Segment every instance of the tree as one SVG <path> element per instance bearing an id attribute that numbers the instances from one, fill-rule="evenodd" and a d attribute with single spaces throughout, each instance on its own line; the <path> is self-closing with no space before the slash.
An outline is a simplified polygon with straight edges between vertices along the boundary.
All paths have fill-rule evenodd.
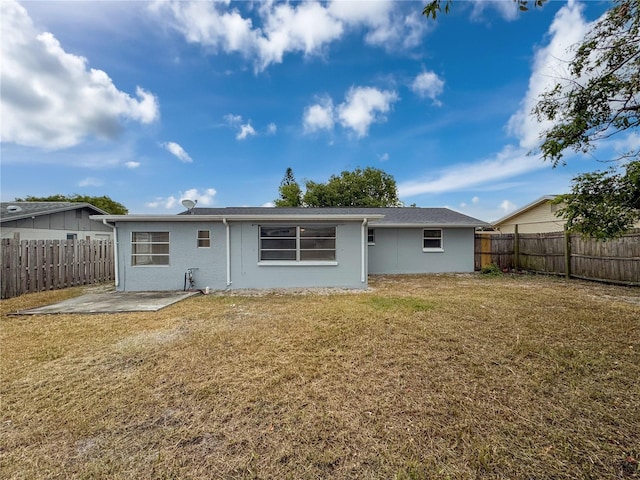
<path id="1" fill-rule="evenodd" d="M 592 152 L 599 143 L 625 131 L 632 131 L 640 127 L 640 0 L 616 0 L 616 4 L 598 21 L 577 47 L 569 68 L 570 78 L 560 82 L 542 95 L 533 112 L 540 121 L 552 121 L 552 126 L 541 134 L 541 152 L 544 159 L 551 161 L 553 165 L 564 164 L 563 156 L 567 150 L 585 153 Z M 573 179 L 571 192 L 558 199 L 564 206 L 557 213 L 567 219 L 569 230 L 602 239 L 618 237 L 633 226 L 640 217 L 640 146 L 636 146 L 627 151 L 618 153 L 609 161 L 617 162 L 617 168 L 580 175 Z"/>
<path id="2" fill-rule="evenodd" d="M 623 132 L 630 132 L 640 128 L 640 0 L 614 0 L 614 5 L 598 20 L 580 43 L 574 47 L 574 57 L 568 64 L 569 78 L 559 79 L 552 88 L 542 94 L 532 112 L 540 122 L 550 121 L 551 127 L 542 132 L 540 151 L 543 158 L 556 166 L 565 163 L 563 157 L 568 150 L 585 153 L 591 152 L 603 141 Z M 636 141 L 629 151 L 619 153 L 612 161 L 617 163 L 617 168 L 584 174 L 574 178 L 571 192 L 558 199 L 564 205 L 557 214 L 566 218 L 569 230 L 603 239 L 619 236 L 633 226 L 640 216 L 638 173 L 640 169 L 640 149 Z M 434 18 L 441 9 L 440 0 L 434 0 L 425 7 L 423 14 Z M 527 1 L 515 0 L 523 11 L 527 9 Z M 534 6 L 542 6 L 546 0 L 534 0 Z M 448 12 L 452 0 L 447 0 L 443 11 Z"/>
<path id="3" fill-rule="evenodd" d="M 567 219 L 567 228 L 583 235 L 603 239 L 618 237 L 640 220 L 640 162 L 636 161 L 628 163 L 624 173 L 611 169 L 604 171 L 588 173 L 579 176 L 574 179 L 571 193 L 559 196 L 554 202 L 561 205 L 557 214 Z"/>
<path id="4" fill-rule="evenodd" d="M 283 179 L 280 184 L 279 190 L 280 194 L 280 198 L 276 199 L 274 203 L 276 207 L 298 207 L 302 206 L 302 191 L 300 186 L 296 181 L 293 174 L 292 168 L 288 167 L 286 171 Z"/>
<path id="5" fill-rule="evenodd" d="M 364 169 L 358 168 L 351 172 L 343 171 L 340 176 L 332 175 L 326 183 L 318 183 L 311 181 L 305 182 L 306 190 L 302 199 L 304 206 L 313 207 L 397 207 L 402 205 L 398 197 L 396 182 L 392 176 L 379 169 L 368 167 Z"/>
<path id="6" fill-rule="evenodd" d="M 576 48 L 574 57 L 568 65 L 570 78 L 557 82 L 553 88 L 543 93 L 533 112 L 540 121 L 550 121 L 554 124 L 540 135 L 543 141 L 540 148 L 544 159 L 552 162 L 554 166 L 563 163 L 562 157 L 567 149 L 585 153 L 593 150 L 597 142 L 630 129 L 637 129 L 640 124 L 640 0 L 617 0 L 615 5 L 595 25 Z M 631 151 L 623 153 L 618 159 L 639 159 L 640 146 Z"/>
<path id="7" fill-rule="evenodd" d="M 124 215 L 128 213 L 128 209 L 123 205 L 113 200 L 107 196 L 101 196 L 97 197 L 84 195 L 75 194 L 68 196 L 57 194 L 46 197 L 38 197 L 29 195 L 24 198 L 15 198 L 15 201 L 38 202 L 71 202 L 88 203 L 110 214 L 120 214 Z"/>

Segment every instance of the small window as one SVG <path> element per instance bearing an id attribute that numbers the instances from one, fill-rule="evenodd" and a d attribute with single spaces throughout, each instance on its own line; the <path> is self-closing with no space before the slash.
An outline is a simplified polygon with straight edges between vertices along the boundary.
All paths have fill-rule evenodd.
<path id="1" fill-rule="evenodd" d="M 200 248 L 209 248 L 210 246 L 210 231 L 208 230 L 198 230 L 197 243 L 197 247 Z"/>
<path id="2" fill-rule="evenodd" d="M 132 266 L 169 265 L 169 232 L 132 232 L 131 257 L 131 262 Z"/>
<path id="3" fill-rule="evenodd" d="M 442 229 L 423 229 L 423 251 L 443 251 L 442 234 Z"/>
<path id="4" fill-rule="evenodd" d="M 76 240 L 77 238 L 77 234 L 69 233 L 67 234 L 66 235 L 66 239 L 69 240 Z"/>
<path id="5" fill-rule="evenodd" d="M 375 245 L 375 230 L 371 228 L 369 228 L 368 231 L 368 245 Z"/>

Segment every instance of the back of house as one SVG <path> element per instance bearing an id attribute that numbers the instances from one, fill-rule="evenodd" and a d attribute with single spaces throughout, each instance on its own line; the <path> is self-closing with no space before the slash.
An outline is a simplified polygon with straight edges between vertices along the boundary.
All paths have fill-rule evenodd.
<path id="1" fill-rule="evenodd" d="M 116 283 L 118 289 L 132 291 L 198 289 L 291 288 L 306 287 L 366 288 L 368 274 L 401 273 L 471 272 L 474 267 L 474 233 L 476 228 L 489 225 L 479 220 L 444 208 L 296 208 L 227 207 L 223 208 L 195 208 L 178 215 L 98 215 L 91 218 L 112 225 L 116 235 L 118 269 Z"/>

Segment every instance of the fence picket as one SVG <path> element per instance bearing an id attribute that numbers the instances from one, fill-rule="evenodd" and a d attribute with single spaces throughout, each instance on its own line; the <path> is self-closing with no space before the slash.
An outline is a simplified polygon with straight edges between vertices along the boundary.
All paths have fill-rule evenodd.
<path id="1" fill-rule="evenodd" d="M 67 288 L 72 286 L 111 281 L 115 278 L 114 273 L 113 242 L 104 240 L 30 240 L 2 239 L 0 246 L 0 299 L 10 298 L 26 293 L 55 289 Z"/>
<path id="2" fill-rule="evenodd" d="M 559 275 L 565 275 L 568 266 L 571 278 L 580 278 L 632 285 L 640 285 L 640 230 L 635 230 L 617 239 L 604 242 L 591 238 L 584 238 L 575 234 L 565 236 L 563 232 L 531 234 L 518 234 L 519 242 L 519 270 Z M 496 234 L 476 233 L 475 265 L 477 270 L 487 264 L 487 257 L 502 269 L 514 269 L 515 234 Z M 570 253 L 567 259 L 566 252 L 567 247 Z M 485 246 L 489 245 L 489 255 Z"/>

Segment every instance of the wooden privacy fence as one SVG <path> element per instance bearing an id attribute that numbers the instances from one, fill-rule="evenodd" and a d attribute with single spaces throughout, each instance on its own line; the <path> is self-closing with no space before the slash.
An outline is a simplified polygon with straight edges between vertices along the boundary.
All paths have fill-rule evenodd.
<path id="1" fill-rule="evenodd" d="M 26 293 L 59 289 L 115 280 L 114 265 L 113 242 L 105 240 L 28 240 L 2 239 L 0 247 L 1 271 L 1 286 L 0 291 L 2 299 L 14 297 Z"/>
<path id="2" fill-rule="evenodd" d="M 475 269 L 480 270 L 483 266 L 494 263 L 502 269 L 531 271 L 577 278 L 640 286 L 640 230 L 636 230 L 614 240 L 602 241 L 564 232 L 529 234 L 503 234 L 477 233 L 475 237 Z"/>

